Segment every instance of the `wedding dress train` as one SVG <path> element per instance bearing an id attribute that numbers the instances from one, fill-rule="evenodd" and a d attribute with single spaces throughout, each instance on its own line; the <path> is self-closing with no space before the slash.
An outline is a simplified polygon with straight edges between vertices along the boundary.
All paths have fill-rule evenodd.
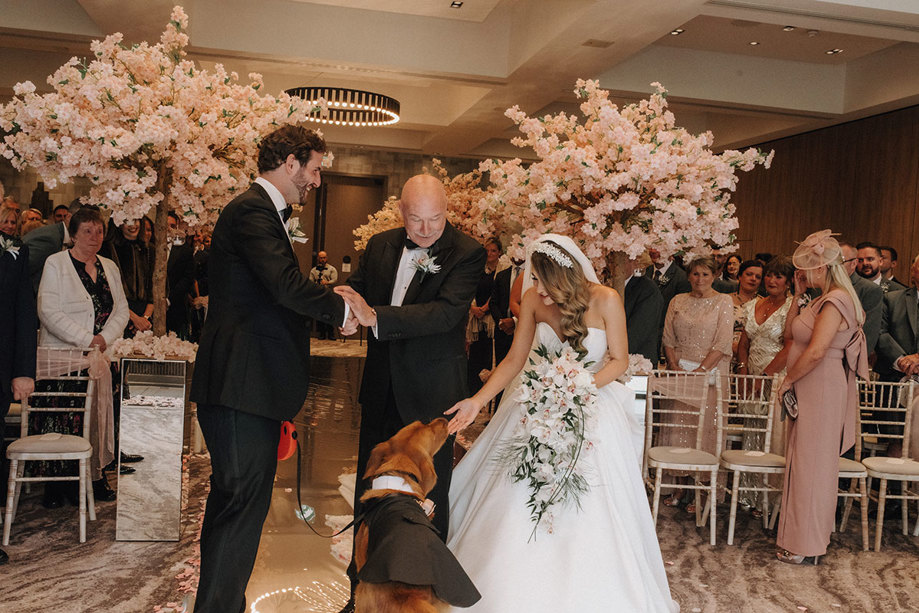
<path id="1" fill-rule="evenodd" d="M 497 458 L 506 442 L 514 437 L 515 429 L 524 411 L 512 390 L 519 385 L 519 378 L 507 388 L 497 413 L 455 470 L 450 490 L 451 512 L 448 544 L 483 596 L 472 609 L 454 609 L 460 611 L 507 613 L 614 612 L 676 612 L 680 608 L 672 599 L 640 471 L 640 452 L 636 447 L 642 429 L 628 409 L 632 392 L 616 381 L 599 389 L 596 415 L 588 424 L 587 438 L 593 446 L 581 459 L 591 489 L 580 497 L 580 507 L 569 505 L 555 508 L 551 534 L 540 527 L 531 539 L 534 527 L 527 504 L 529 491 L 525 482 L 512 482 L 507 466 L 501 466 Z M 598 371 L 607 349 L 606 332 L 592 327 L 584 341 L 592 371 Z M 549 324 L 539 323 L 535 342 L 555 351 L 562 344 Z"/>

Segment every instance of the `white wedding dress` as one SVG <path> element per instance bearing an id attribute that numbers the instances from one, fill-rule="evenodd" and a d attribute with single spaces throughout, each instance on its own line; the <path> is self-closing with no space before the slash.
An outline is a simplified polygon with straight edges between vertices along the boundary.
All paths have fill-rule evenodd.
<path id="1" fill-rule="evenodd" d="M 527 503 L 529 491 L 525 481 L 513 483 L 506 466 L 500 466 L 496 458 L 505 442 L 513 437 L 524 409 L 514 398 L 519 376 L 506 390 L 497 413 L 455 470 L 449 494 L 451 510 L 448 544 L 483 596 L 471 609 L 449 609 L 455 611 L 507 613 L 676 612 L 680 608 L 672 599 L 641 475 L 640 454 L 641 427 L 627 408 L 633 393 L 617 381 L 599 389 L 596 416 L 589 422 L 587 437 L 594 447 L 581 458 L 591 489 L 580 497 L 580 508 L 572 504 L 555 509 L 552 534 L 540 528 L 530 541 L 534 526 Z M 598 371 L 607 351 L 606 332 L 592 327 L 584 341 L 592 371 Z M 540 343 L 555 351 L 562 344 L 549 324 L 538 323 L 534 346 Z"/>

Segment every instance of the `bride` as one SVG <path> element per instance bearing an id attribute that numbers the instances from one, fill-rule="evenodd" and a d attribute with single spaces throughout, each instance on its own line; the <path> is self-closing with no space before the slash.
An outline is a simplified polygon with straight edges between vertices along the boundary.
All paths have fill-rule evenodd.
<path id="1" fill-rule="evenodd" d="M 640 472 L 640 426 L 627 408 L 632 393 L 615 380 L 627 370 L 628 356 L 624 309 L 618 292 L 600 285 L 590 262 L 570 238 L 547 233 L 529 246 L 520 315 L 511 350 L 477 394 L 458 403 L 445 413 L 454 415 L 449 426 L 455 432 L 469 425 L 484 405 L 509 383 L 498 412 L 454 471 L 449 497 L 451 505 L 448 544 L 483 596 L 471 610 L 478 612 L 608 612 L 676 612 L 680 607 L 672 600 Z M 525 480 L 515 482 L 506 461 L 508 443 L 520 437 L 519 425 L 528 412 L 515 389 L 521 385 L 521 372 L 539 344 L 557 353 L 565 343 L 584 353 L 597 389 L 594 418 L 587 418 L 584 439 L 590 443 L 577 461 L 577 471 L 585 476 L 587 487 L 573 503 L 553 506 L 550 530 L 535 524 L 528 503 L 532 494 Z"/>

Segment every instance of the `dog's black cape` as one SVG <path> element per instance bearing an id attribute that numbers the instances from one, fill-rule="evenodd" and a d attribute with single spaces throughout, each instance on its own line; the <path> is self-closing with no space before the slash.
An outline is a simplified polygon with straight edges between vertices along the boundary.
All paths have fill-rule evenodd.
<path id="1" fill-rule="evenodd" d="M 438 532 L 415 499 L 407 496 L 387 496 L 382 498 L 369 501 L 363 522 L 367 523 L 369 536 L 367 562 L 358 574 L 358 580 L 372 583 L 399 582 L 417 586 L 431 586 L 438 598 L 454 606 L 468 607 L 476 603 L 482 597 L 455 557 L 438 536 Z"/>

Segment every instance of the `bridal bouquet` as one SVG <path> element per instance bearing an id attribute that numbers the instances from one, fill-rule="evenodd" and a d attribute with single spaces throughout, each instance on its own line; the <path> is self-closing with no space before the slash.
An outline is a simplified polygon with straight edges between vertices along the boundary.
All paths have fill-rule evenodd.
<path id="1" fill-rule="evenodd" d="M 547 532 L 552 533 L 552 510 L 556 505 L 571 502 L 579 504 L 580 496 L 588 491 L 588 483 L 578 461 L 590 444 L 585 435 L 586 424 L 595 409 L 597 389 L 593 382 L 593 375 L 586 369 L 591 364 L 566 343 L 558 352 L 550 352 L 543 344 L 535 349 L 536 358 L 531 357 L 516 399 L 524 406 L 525 412 L 517 428 L 518 432 L 501 452 L 501 462 L 508 466 L 513 481 L 527 481 L 531 493 L 528 502 L 535 533 L 542 519 Z"/>

